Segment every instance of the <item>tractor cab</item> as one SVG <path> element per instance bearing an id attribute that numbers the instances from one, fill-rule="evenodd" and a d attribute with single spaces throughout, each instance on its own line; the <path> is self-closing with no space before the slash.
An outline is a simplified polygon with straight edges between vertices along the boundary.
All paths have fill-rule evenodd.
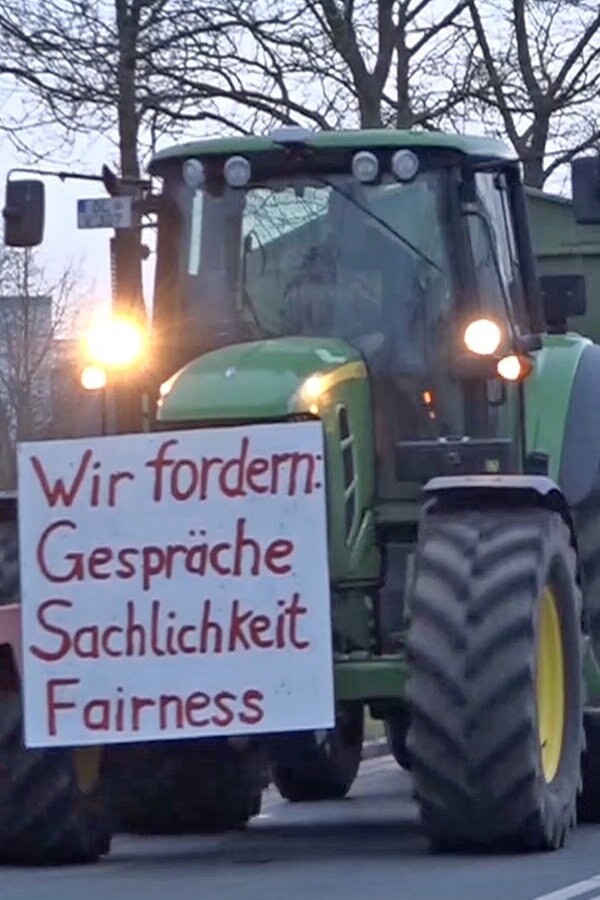
<path id="1" fill-rule="evenodd" d="M 525 217 L 525 203 L 516 163 L 502 144 L 493 140 L 384 131 L 314 135 L 285 128 L 268 138 L 205 141 L 163 152 L 153 161 L 152 173 L 163 177 L 154 314 L 157 341 L 180 359 L 228 345 L 299 338 L 342 340 L 367 366 L 373 405 L 379 495 L 395 498 L 405 482 L 420 482 L 431 469 L 431 452 L 449 454 L 448 442 L 471 440 L 469 453 L 482 454 L 482 443 L 503 435 L 511 447 L 495 447 L 495 471 L 518 466 L 518 414 L 508 381 L 518 382 L 526 367 L 520 356 L 537 345 L 535 336 L 545 328 Z M 232 418 L 225 399 L 221 396 L 219 419 Z"/>

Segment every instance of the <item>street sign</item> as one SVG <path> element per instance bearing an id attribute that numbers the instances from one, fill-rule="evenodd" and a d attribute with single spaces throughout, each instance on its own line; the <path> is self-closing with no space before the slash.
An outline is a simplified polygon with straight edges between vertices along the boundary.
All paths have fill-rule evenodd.
<path id="1" fill-rule="evenodd" d="M 119 196 L 117 197 L 85 199 L 79 200 L 77 205 L 78 223 L 78 228 L 82 229 L 99 228 L 107 228 L 122 229 L 132 227 L 132 200 L 130 196 Z"/>

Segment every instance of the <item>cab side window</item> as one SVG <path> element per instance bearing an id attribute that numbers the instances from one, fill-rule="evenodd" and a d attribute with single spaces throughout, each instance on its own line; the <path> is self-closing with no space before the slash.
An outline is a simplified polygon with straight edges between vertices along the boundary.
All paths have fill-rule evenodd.
<path id="1" fill-rule="evenodd" d="M 525 330 L 526 324 L 522 282 L 519 266 L 515 235 L 507 191 L 503 176 L 498 173 L 478 172 L 475 177 L 477 200 L 477 213 L 469 216 L 469 230 L 479 292 L 482 302 L 488 309 L 489 313 L 503 319 L 510 315 L 518 330 Z"/>

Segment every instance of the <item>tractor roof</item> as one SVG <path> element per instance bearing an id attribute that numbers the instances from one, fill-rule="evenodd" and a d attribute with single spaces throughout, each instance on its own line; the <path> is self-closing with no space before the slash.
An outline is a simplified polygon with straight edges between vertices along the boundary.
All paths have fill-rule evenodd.
<path id="1" fill-rule="evenodd" d="M 501 141 L 490 137 L 385 129 L 305 132 L 299 140 L 308 146 L 325 150 L 379 149 L 409 147 L 428 149 L 447 149 L 475 158 L 490 158 L 514 161 L 517 156 Z M 152 160 L 151 167 L 162 162 L 206 155 L 223 156 L 233 154 L 248 154 L 272 152 L 293 141 L 297 130 L 284 128 L 265 136 L 227 136 L 215 138 L 207 138 L 180 144 L 161 151 Z"/>

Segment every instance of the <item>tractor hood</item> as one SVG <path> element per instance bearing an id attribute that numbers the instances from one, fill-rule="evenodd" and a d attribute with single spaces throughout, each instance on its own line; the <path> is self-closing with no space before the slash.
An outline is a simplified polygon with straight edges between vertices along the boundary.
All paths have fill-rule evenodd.
<path id="1" fill-rule="evenodd" d="M 366 378 L 366 369 L 359 353 L 342 340 L 304 337 L 285 337 L 224 347 L 207 353 L 185 366 L 162 385 L 157 419 L 162 422 L 193 420 L 254 420 L 277 419 L 308 410 L 336 383 L 354 378 Z"/>

